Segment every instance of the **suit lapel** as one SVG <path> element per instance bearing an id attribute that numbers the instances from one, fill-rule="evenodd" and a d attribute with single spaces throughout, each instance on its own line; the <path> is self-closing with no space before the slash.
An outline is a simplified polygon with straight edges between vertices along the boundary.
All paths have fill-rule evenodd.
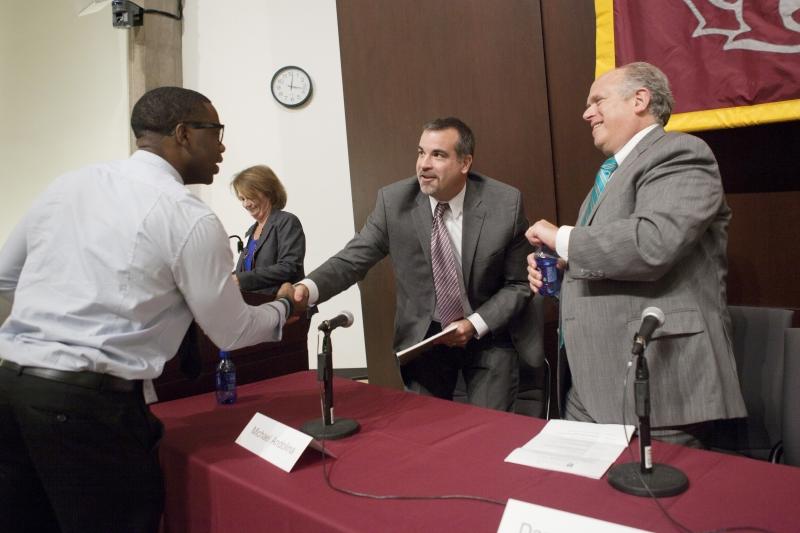
<path id="1" fill-rule="evenodd" d="M 486 209 L 482 206 L 481 195 L 481 186 L 480 182 L 468 178 L 466 188 L 464 203 L 462 233 L 462 268 L 465 287 L 469 287 L 469 282 L 476 250 L 480 235 L 484 222 L 486 214 Z"/>
<path id="2" fill-rule="evenodd" d="M 270 214 L 268 218 L 264 228 L 262 230 L 258 243 L 254 252 L 254 256 L 258 253 L 266 241 L 271 232 L 274 230 L 275 222 L 276 212 Z"/>
<path id="3" fill-rule="evenodd" d="M 419 191 L 416 200 L 416 205 L 412 212 L 413 223 L 422 249 L 428 263 L 431 264 L 431 237 L 433 217 L 429 197 Z"/>
<path id="4" fill-rule="evenodd" d="M 607 184 L 594 206 L 587 220 L 586 225 L 590 225 L 600 206 L 608 195 L 610 190 L 621 187 L 625 187 L 629 177 L 629 170 L 640 155 L 644 153 L 654 142 L 665 134 L 663 128 L 657 126 L 640 140 L 614 173 L 612 178 Z M 591 189 L 583 203 L 579 211 L 578 221 L 582 220 L 583 213 L 587 206 L 591 195 Z"/>
<path id="5" fill-rule="evenodd" d="M 254 232 L 257 226 L 257 222 L 249 228 L 245 234 L 244 247 L 242 251 L 239 256 L 236 266 L 236 272 L 242 272 L 244 267 L 244 261 L 247 254 L 247 242 Z"/>

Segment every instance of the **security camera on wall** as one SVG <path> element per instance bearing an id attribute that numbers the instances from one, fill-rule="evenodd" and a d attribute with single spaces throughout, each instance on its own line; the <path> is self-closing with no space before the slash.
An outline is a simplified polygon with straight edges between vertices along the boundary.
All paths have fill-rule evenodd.
<path id="1" fill-rule="evenodd" d="M 112 8 L 112 22 L 114 27 L 128 28 L 142 25 L 144 12 L 143 8 L 128 0 L 112 0 L 111 4 Z"/>
<path id="2" fill-rule="evenodd" d="M 112 26 L 119 28 L 129 28 L 142 25 L 143 21 L 144 9 L 135 3 L 128 0 L 75 0 L 76 8 L 78 12 L 78 16 L 82 16 L 94 13 L 111 4 L 112 20 Z"/>

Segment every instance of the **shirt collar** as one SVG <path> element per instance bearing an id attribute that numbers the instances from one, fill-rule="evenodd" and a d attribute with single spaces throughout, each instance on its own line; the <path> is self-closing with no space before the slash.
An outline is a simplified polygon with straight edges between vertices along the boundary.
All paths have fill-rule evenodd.
<path id="1" fill-rule="evenodd" d="M 453 218 L 457 218 L 462 215 L 466 189 L 466 183 L 459 193 L 447 202 L 449 205 Z M 435 212 L 435 209 L 439 201 L 429 195 L 429 199 L 432 211 Z"/>
<path id="2" fill-rule="evenodd" d="M 136 150 L 130 157 L 130 159 L 136 161 L 155 166 L 169 174 L 179 183 L 183 185 L 184 183 L 183 179 L 176 169 L 171 164 L 161 157 L 153 153 L 146 150 Z"/>
<path id="3" fill-rule="evenodd" d="M 642 139 L 645 136 L 652 130 L 656 128 L 659 124 L 655 123 L 641 130 L 634 135 L 614 156 L 618 166 L 620 166 L 625 158 L 632 152 L 635 147 Z"/>

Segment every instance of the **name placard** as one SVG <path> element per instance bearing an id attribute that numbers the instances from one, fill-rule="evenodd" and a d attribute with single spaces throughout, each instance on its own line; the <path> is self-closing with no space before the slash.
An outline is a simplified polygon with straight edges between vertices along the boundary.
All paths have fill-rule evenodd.
<path id="1" fill-rule="evenodd" d="M 294 466 L 309 444 L 316 449 L 321 449 L 318 443 L 310 436 L 275 420 L 260 413 L 255 413 L 244 429 L 236 439 L 236 443 L 288 473 Z"/>
<path id="2" fill-rule="evenodd" d="M 598 533 L 631 533 L 635 532 L 644 533 L 644 530 L 636 529 L 605 521 L 516 500 L 509 498 L 498 529 L 498 533 L 532 533 L 536 532 L 549 533 L 561 532 L 570 533 L 577 531 L 590 531 Z"/>

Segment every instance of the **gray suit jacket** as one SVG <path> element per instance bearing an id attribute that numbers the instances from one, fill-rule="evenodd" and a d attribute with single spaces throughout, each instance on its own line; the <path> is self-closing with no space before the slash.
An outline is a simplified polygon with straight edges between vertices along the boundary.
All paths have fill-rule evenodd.
<path id="1" fill-rule="evenodd" d="M 421 192 L 415 176 L 382 188 L 379 192 L 375 208 L 362 229 L 344 248 L 308 276 L 319 288 L 321 303 L 363 278 L 372 266 L 389 254 L 394 268 L 397 292 L 394 344 L 395 352 L 408 347 L 423 339 L 434 316 L 435 300 L 430 254 L 432 215 L 429 198 Z M 467 295 L 472 309 L 480 315 L 494 334 L 506 330 L 513 318 L 529 308 L 530 292 L 527 285 L 526 256 L 531 250 L 523 234 L 528 226 L 525 216 L 521 194 L 517 189 L 476 173 L 470 173 L 467 181 L 463 217 L 462 268 Z M 531 335 L 530 330 L 518 335 L 511 331 L 518 351 L 526 358 L 541 361 L 540 335 Z M 518 318 L 514 323 L 523 326 Z"/>
<path id="2" fill-rule="evenodd" d="M 667 315 L 664 326 L 658 329 L 646 351 L 649 368 L 653 426 L 683 425 L 707 420 L 745 416 L 745 410 L 738 382 L 731 341 L 731 324 L 726 305 L 727 229 L 731 214 L 725 200 L 716 160 L 707 145 L 696 137 L 678 133 L 666 133 L 660 126 L 646 135 L 619 167 L 593 209 L 587 226 L 573 228 L 569 243 L 569 263 L 561 292 L 561 313 L 565 345 L 574 386 L 590 415 L 599 423 L 622 422 L 622 389 L 634 333 L 638 330 L 642 309 L 657 306 Z M 631 376 L 627 393 L 627 422 L 634 421 Z M 588 205 L 584 200 L 578 220 Z"/>
<path id="3" fill-rule="evenodd" d="M 293 214 L 279 209 L 270 213 L 257 245 L 254 257 L 253 271 L 244 271 L 244 261 L 247 249 L 241 253 L 235 269 L 242 291 L 275 293 L 283 282 L 296 282 L 304 278 L 305 236 L 299 219 Z M 255 223 L 247 230 L 246 237 L 251 237 L 256 227 Z"/>

